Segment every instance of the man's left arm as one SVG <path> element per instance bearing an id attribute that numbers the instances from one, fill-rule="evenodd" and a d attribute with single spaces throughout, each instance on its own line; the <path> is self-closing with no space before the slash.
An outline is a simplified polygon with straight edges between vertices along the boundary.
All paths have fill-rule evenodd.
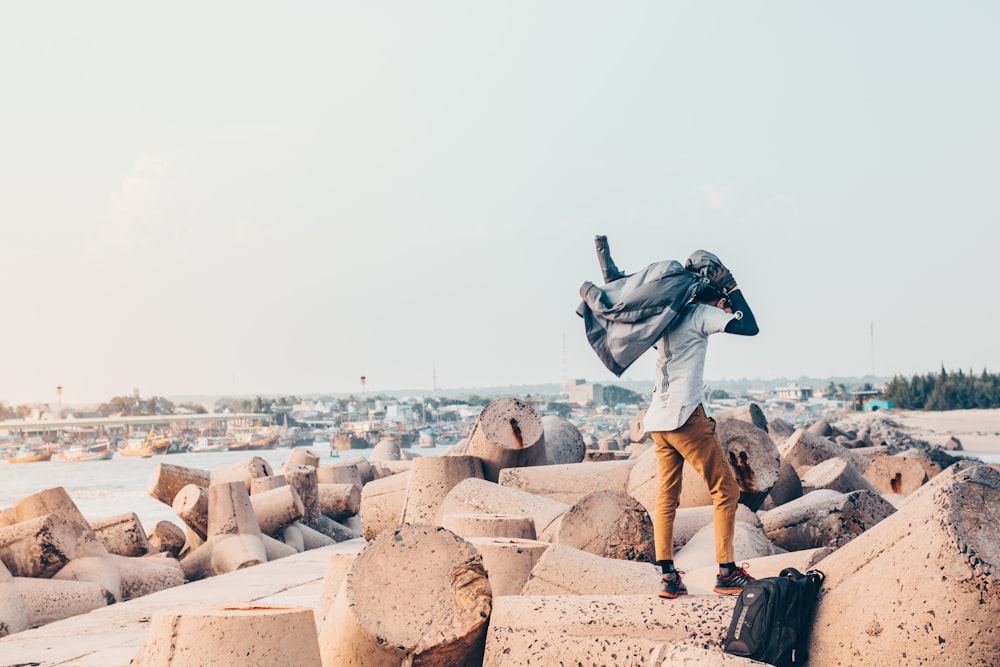
<path id="1" fill-rule="evenodd" d="M 746 336 L 755 336 L 759 331 L 754 315 L 741 290 L 738 286 L 734 286 L 727 294 L 733 313 L 735 316 L 726 326 L 724 331 L 727 333 Z"/>

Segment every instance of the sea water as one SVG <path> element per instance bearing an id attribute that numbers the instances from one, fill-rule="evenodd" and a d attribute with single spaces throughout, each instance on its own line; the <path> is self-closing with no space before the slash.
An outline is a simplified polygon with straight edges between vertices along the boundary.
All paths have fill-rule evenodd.
<path id="1" fill-rule="evenodd" d="M 67 462 L 55 459 L 44 462 L 13 464 L 0 459 L 0 509 L 11 507 L 25 497 L 54 487 L 64 487 L 88 522 L 134 512 L 148 533 L 161 519 L 183 525 L 171 507 L 151 497 L 145 490 L 157 463 L 161 462 L 209 471 L 258 456 L 268 462 L 276 476 L 289 455 L 289 447 L 270 450 L 166 454 L 147 458 L 115 456 L 106 461 Z M 373 449 L 340 450 L 337 457 L 331 456 L 328 448 L 315 449 L 304 447 L 321 457 L 321 466 L 356 457 L 369 458 Z M 426 448 L 413 447 L 408 451 L 421 456 L 435 456 L 447 451 L 451 445 Z"/>

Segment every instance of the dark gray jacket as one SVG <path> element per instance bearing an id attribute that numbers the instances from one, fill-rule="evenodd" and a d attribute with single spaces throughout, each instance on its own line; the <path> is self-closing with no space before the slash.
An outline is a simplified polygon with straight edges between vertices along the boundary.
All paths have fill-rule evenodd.
<path id="1" fill-rule="evenodd" d="M 583 318 L 588 341 L 603 363 L 611 372 L 620 377 L 631 364 L 656 343 L 676 316 L 709 281 L 699 274 L 687 269 L 679 261 L 669 260 L 652 264 L 636 273 L 616 279 L 600 287 L 590 282 L 584 282 L 580 289 L 582 301 L 576 312 Z"/>

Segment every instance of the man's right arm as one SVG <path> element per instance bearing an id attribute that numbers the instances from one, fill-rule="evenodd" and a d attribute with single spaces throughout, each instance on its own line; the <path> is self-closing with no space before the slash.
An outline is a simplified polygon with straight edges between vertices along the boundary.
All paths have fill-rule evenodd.
<path id="1" fill-rule="evenodd" d="M 725 332 L 738 335 L 749 336 L 755 336 L 759 331 L 755 318 L 741 290 L 738 286 L 728 292 L 727 296 L 732 306 L 732 310 L 736 317 L 729 322 L 725 328 Z"/>

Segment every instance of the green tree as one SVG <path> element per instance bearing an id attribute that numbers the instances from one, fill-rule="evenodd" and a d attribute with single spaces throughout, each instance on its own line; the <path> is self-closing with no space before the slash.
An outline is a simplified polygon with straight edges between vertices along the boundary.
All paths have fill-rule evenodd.
<path id="1" fill-rule="evenodd" d="M 642 395 L 628 389 L 614 385 L 603 386 L 603 400 L 606 405 L 613 406 L 617 405 L 621 403 L 628 404 L 641 404 L 644 400 Z"/>

